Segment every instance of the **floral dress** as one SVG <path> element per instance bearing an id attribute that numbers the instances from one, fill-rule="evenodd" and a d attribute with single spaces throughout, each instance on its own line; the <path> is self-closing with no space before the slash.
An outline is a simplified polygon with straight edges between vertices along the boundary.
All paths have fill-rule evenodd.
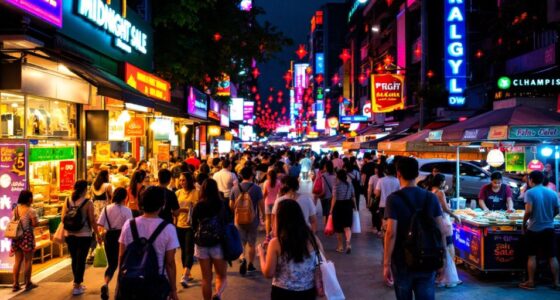
<path id="1" fill-rule="evenodd" d="M 31 222 L 32 218 L 37 218 L 36 212 L 33 208 L 29 208 L 25 215 L 21 217 L 17 216 L 17 211 L 19 206 L 14 209 L 13 214 L 16 218 L 19 217 L 23 228 L 23 235 L 16 239 L 12 239 L 11 249 L 10 252 L 10 256 L 14 256 L 16 251 L 20 251 L 27 252 L 34 251 L 35 247 L 35 239 Z"/>

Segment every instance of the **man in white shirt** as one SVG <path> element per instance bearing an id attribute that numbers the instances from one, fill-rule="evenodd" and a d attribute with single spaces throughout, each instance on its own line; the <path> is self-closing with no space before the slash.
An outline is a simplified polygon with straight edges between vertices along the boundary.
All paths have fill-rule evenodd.
<path id="1" fill-rule="evenodd" d="M 299 182 L 297 178 L 291 176 L 283 177 L 283 186 L 287 188 L 288 192 L 284 195 L 280 197 L 276 200 L 272 209 L 272 216 L 273 224 L 275 224 L 275 218 L 278 205 L 281 201 L 288 200 L 295 200 L 299 204 L 301 208 L 306 222 L 314 233 L 317 229 L 317 213 L 316 208 L 311 197 L 302 193 L 298 192 L 300 187 Z"/>
<path id="2" fill-rule="evenodd" d="M 213 178 L 217 183 L 219 192 L 223 195 L 224 199 L 229 199 L 233 188 L 237 183 L 237 179 L 235 175 L 231 171 L 231 165 L 230 161 L 226 159 L 221 162 L 222 166 L 221 170 L 214 174 Z"/>
<path id="3" fill-rule="evenodd" d="M 176 249 L 180 247 L 175 227 L 171 224 L 167 224 L 163 230 L 154 241 L 153 246 L 157 256 L 159 268 L 159 272 L 163 273 L 164 270 L 170 285 L 171 290 L 169 294 L 169 299 L 178 300 L 176 281 L 176 272 L 175 253 Z M 150 186 L 142 193 L 142 199 L 144 214 L 134 219 L 137 229 L 139 237 L 148 239 L 156 229 L 164 220 L 158 217 L 159 214 L 164 204 L 164 197 L 165 193 L 164 188 L 156 186 Z M 124 256 L 127 246 L 131 244 L 134 240 L 130 225 L 131 219 L 124 224 L 119 240 L 120 247 L 119 250 L 119 263 L 123 262 Z"/>
<path id="4" fill-rule="evenodd" d="M 375 190 L 375 196 L 380 198 L 378 213 L 382 221 L 384 219 L 386 203 L 388 196 L 394 192 L 400 190 L 400 184 L 399 180 L 395 177 L 396 173 L 396 167 L 392 164 L 388 164 L 385 169 L 385 174 L 386 176 L 378 180 Z"/>

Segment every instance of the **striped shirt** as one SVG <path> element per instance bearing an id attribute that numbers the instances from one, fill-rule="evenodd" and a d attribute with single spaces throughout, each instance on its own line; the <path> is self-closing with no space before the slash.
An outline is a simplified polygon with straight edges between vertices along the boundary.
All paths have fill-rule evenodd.
<path id="1" fill-rule="evenodd" d="M 338 201 L 352 200 L 354 196 L 354 190 L 353 185 L 349 182 L 346 184 L 342 182 L 338 181 L 335 187 L 335 193 L 337 202 Z"/>

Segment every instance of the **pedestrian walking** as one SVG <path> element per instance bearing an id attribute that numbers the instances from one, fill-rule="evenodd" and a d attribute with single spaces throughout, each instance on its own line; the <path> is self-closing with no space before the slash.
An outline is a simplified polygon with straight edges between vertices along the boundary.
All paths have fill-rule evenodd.
<path id="1" fill-rule="evenodd" d="M 175 192 L 178 199 L 179 207 L 179 213 L 176 224 L 178 237 L 181 250 L 181 260 L 183 269 L 182 273 L 181 284 L 184 288 L 188 288 L 188 282 L 192 281 L 191 271 L 194 261 L 194 232 L 192 226 L 192 214 L 194 206 L 199 202 L 199 193 L 195 187 L 195 180 L 191 173 L 182 173 L 179 178 L 180 189 Z"/>
<path id="2" fill-rule="evenodd" d="M 444 230 L 441 208 L 435 195 L 416 186 L 416 179 L 419 173 L 418 163 L 414 158 L 402 157 L 397 163 L 397 177 L 400 183 L 401 189 L 388 197 L 385 215 L 387 222 L 384 246 L 384 257 L 383 274 L 384 280 L 388 283 L 394 282 L 394 286 L 397 300 L 410 300 L 414 299 L 421 300 L 435 300 L 435 271 L 443 265 L 444 242 L 441 234 Z M 419 243 L 429 246 L 430 252 L 423 252 L 413 247 Z M 423 231 L 423 240 L 416 243 L 412 242 L 404 243 L 412 239 L 420 237 L 415 233 Z M 412 220 L 420 220 L 425 224 L 434 225 L 419 227 L 419 221 L 412 224 Z M 420 207 L 424 218 L 412 218 L 420 215 L 416 212 Z M 424 260 L 434 264 L 427 266 L 423 264 Z M 436 236 L 439 240 L 427 239 Z M 405 253 L 410 254 L 406 260 Z"/>
<path id="3" fill-rule="evenodd" d="M 264 204 L 262 191 L 259 186 L 253 183 L 253 173 L 252 169 L 248 167 L 244 167 L 241 171 L 242 182 L 232 190 L 230 201 L 230 207 L 234 215 L 235 224 L 240 234 L 242 244 L 245 250 L 243 258 L 241 261 L 239 273 L 243 275 L 257 271 L 253 263 L 256 251 L 256 245 L 257 233 L 260 219 L 264 219 Z"/>
<path id="4" fill-rule="evenodd" d="M 95 220 L 97 220 L 108 203 L 110 203 L 113 191 L 113 187 L 110 181 L 109 170 L 101 170 L 98 174 L 93 183 L 91 187 L 91 195 L 93 203 Z M 93 264 L 94 256 L 94 252 L 97 245 L 95 240 L 92 240 L 92 243 L 87 261 L 88 264 Z"/>
<path id="5" fill-rule="evenodd" d="M 337 180 L 334 189 L 333 197 L 331 202 L 330 213 L 332 215 L 334 228 L 337 238 L 337 245 L 336 252 L 350 254 L 351 252 L 351 238 L 352 232 L 351 230 L 353 218 L 353 210 L 356 208 L 355 203 L 355 195 L 353 187 L 349 182 L 347 174 L 344 169 L 341 169 L 336 172 L 337 176 Z"/>
<path id="6" fill-rule="evenodd" d="M 265 200 L 265 232 L 268 238 L 270 237 L 272 228 L 272 211 L 279 194 L 280 190 L 282 184 L 278 178 L 275 170 L 269 170 L 267 173 L 267 178 L 263 186 L 263 196 Z"/>
<path id="7" fill-rule="evenodd" d="M 232 171 L 232 166 L 230 160 L 226 159 L 221 162 L 221 169 L 216 173 L 212 177 L 217 183 L 219 191 L 223 199 L 229 199 L 232 191 L 233 187 L 237 185 L 237 179 L 236 175 Z"/>
<path id="8" fill-rule="evenodd" d="M 131 209 L 135 217 L 141 214 L 139 202 L 140 194 L 145 187 L 148 183 L 147 181 L 148 179 L 146 171 L 142 170 L 138 170 L 133 173 L 127 192 L 128 192 L 127 202 L 126 203 L 127 207 Z"/>
<path id="9" fill-rule="evenodd" d="M 379 202 L 377 211 L 378 215 L 377 220 L 381 225 L 381 231 L 378 232 L 378 237 L 383 238 L 386 226 L 384 221 L 385 217 L 385 211 L 387 199 L 393 192 L 398 191 L 401 187 L 399 181 L 396 177 L 396 169 L 394 164 L 387 164 L 384 168 L 384 174 L 385 176 L 378 181 L 375 190 L 375 197 L 379 199 Z"/>
<path id="10" fill-rule="evenodd" d="M 165 188 L 157 186 L 151 186 L 141 193 L 141 199 L 143 211 L 143 215 L 129 220 L 124 223 L 119 240 L 119 260 L 120 264 L 118 290 L 116 299 L 131 299 L 178 300 L 176 284 L 176 272 L 175 253 L 179 245 L 176 230 L 173 225 L 159 217 L 160 213 L 164 206 Z M 155 252 L 155 257 L 149 254 Z M 156 261 L 147 261 L 152 258 Z M 150 267 L 157 266 L 155 270 Z"/>
<path id="11" fill-rule="evenodd" d="M 326 224 L 331 208 L 331 203 L 333 195 L 334 187 L 336 183 L 336 176 L 334 170 L 333 163 L 330 161 L 325 161 L 321 171 L 321 177 L 319 178 L 322 182 L 322 191 L 319 196 L 321 200 L 321 205 L 323 213 L 323 224 Z"/>
<path id="12" fill-rule="evenodd" d="M 224 292 L 227 285 L 227 263 L 224 259 L 224 254 L 222 246 L 224 231 L 224 224 L 226 224 L 226 211 L 224 203 L 219 194 L 216 181 L 212 179 L 207 179 L 201 186 L 200 200 L 193 209 L 192 218 L 192 226 L 195 231 L 195 256 L 198 260 L 200 265 L 202 276 L 202 294 L 204 300 L 219 300 Z M 212 268 L 214 268 L 216 275 L 215 293 L 212 293 L 212 285 L 213 275 Z"/>
<path id="13" fill-rule="evenodd" d="M 94 211 L 94 204 L 88 199 L 86 199 L 88 184 L 86 180 L 79 180 L 75 182 L 73 191 L 70 199 L 65 202 L 62 209 L 61 217 L 66 233 L 65 239 L 71 256 L 71 261 L 73 277 L 73 287 L 72 294 L 75 296 L 85 293 L 85 286 L 83 286 L 85 268 L 87 255 L 92 242 L 92 238 L 96 237 L 98 243 L 102 243 L 102 239 L 98 233 Z"/>
<path id="14" fill-rule="evenodd" d="M 317 215 L 316 208 L 310 196 L 304 194 L 299 192 L 300 188 L 299 180 L 295 177 L 289 176 L 285 176 L 282 181 L 282 188 L 285 192 L 282 196 L 278 197 L 272 209 L 272 224 L 276 224 L 275 219 L 277 215 L 278 204 L 285 200 L 295 200 L 299 204 L 303 214 L 306 223 L 313 233 L 317 230 Z"/>
<path id="15" fill-rule="evenodd" d="M 523 228 L 526 244 L 526 252 L 528 256 L 527 268 L 528 270 L 528 280 L 519 284 L 520 288 L 531 290 L 535 289 L 535 275 L 537 267 L 536 255 L 541 252 L 543 257 L 548 259 L 553 279 L 553 289 L 560 290 L 559 268 L 558 261 L 556 257 L 556 239 L 554 229 L 554 218 L 559 212 L 559 207 L 558 198 L 555 192 L 545 187 L 543 183 L 545 180 L 545 175 L 539 171 L 534 171 L 529 174 L 529 184 L 531 188 L 526 192 L 525 199 L 525 213 L 523 221 Z"/>
<path id="16" fill-rule="evenodd" d="M 108 266 L 104 275 L 105 284 L 101 288 L 101 298 L 105 300 L 109 299 L 109 290 L 108 286 L 114 274 L 118 267 L 119 245 L 118 240 L 125 222 L 133 218 L 132 211 L 124 205 L 128 194 L 125 188 L 119 187 L 113 192 L 112 203 L 104 208 L 97 220 L 97 224 L 104 233 L 103 236 L 104 246 L 108 262 Z"/>
<path id="17" fill-rule="evenodd" d="M 453 243 L 453 226 L 451 222 L 451 218 L 454 218 L 458 224 L 462 223 L 460 217 L 454 214 L 450 208 L 445 195 L 444 190 L 446 183 L 445 175 L 440 174 L 434 175 L 430 184 L 430 191 L 436 195 L 442 210 L 442 216 L 445 227 L 445 231 L 442 233 L 445 238 L 446 244 L 445 244 L 447 252 L 444 267 L 440 270 L 437 278 L 436 279 L 436 285 L 439 287 L 443 287 L 452 288 L 463 283 L 459 278 L 454 260 L 455 256 L 455 249 Z"/>
<path id="18" fill-rule="evenodd" d="M 312 300 L 317 298 L 315 283 L 315 271 L 317 267 L 318 257 L 322 251 L 322 246 L 309 227 L 300 206 L 296 201 L 288 199 L 277 204 L 277 214 L 275 219 L 276 237 L 271 240 L 265 250 L 261 244 L 258 249 L 261 268 L 265 277 L 273 278 L 271 296 L 271 300 Z"/>
<path id="19" fill-rule="evenodd" d="M 379 210 L 380 197 L 376 195 L 375 191 L 378 181 L 385 176 L 381 167 L 382 166 L 374 165 L 374 174 L 369 178 L 367 186 L 367 205 L 370 211 L 372 219 L 372 224 L 373 228 L 372 230 L 373 234 L 377 234 L 381 232 L 381 228 L 383 219 L 383 215 Z"/>
<path id="20" fill-rule="evenodd" d="M 164 192 L 164 203 L 163 207 L 160 212 L 160 218 L 171 224 L 175 223 L 174 222 L 174 218 L 178 217 L 179 211 L 179 204 L 175 193 L 169 189 L 170 181 L 171 183 L 172 174 L 170 170 L 166 169 L 162 169 L 158 171 L 158 180 L 159 186 L 163 188 Z"/>
<path id="21" fill-rule="evenodd" d="M 352 185 L 354 190 L 355 196 L 355 200 L 356 208 L 359 212 L 359 205 L 361 194 L 361 183 L 360 185 L 361 176 L 359 170 L 356 169 L 354 164 L 349 160 L 344 165 L 344 170 L 346 171 L 348 178 Z"/>
<path id="22" fill-rule="evenodd" d="M 34 227 L 38 226 L 38 217 L 35 209 L 31 207 L 33 200 L 33 193 L 27 189 L 20 192 L 18 199 L 17 205 L 12 212 L 12 220 L 18 220 L 22 230 L 21 236 L 12 239 L 10 251 L 10 256 L 15 256 L 15 261 L 13 267 L 13 286 L 12 291 L 16 292 L 22 289 L 19 284 L 20 271 L 23 265 L 23 269 L 25 292 L 37 287 L 38 286 L 31 281 L 33 255 L 35 248 L 35 237 L 33 233 Z"/>

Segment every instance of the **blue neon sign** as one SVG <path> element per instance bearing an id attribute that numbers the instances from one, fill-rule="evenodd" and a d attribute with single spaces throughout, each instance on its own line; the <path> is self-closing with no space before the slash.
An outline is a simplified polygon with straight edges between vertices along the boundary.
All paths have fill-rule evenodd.
<path id="1" fill-rule="evenodd" d="M 324 53 L 317 53 L 315 56 L 315 74 L 322 74 L 326 73 L 324 71 L 325 62 L 324 64 Z"/>
<path id="2" fill-rule="evenodd" d="M 465 96 L 464 92 L 467 84 L 467 79 L 466 44 L 466 25 L 465 14 L 466 12 L 464 0 L 445 0 L 444 11 L 444 16 L 445 20 L 444 24 L 445 36 L 444 40 L 445 66 L 445 76 L 446 86 L 449 93 L 448 102 L 450 106 L 465 106 Z"/>

